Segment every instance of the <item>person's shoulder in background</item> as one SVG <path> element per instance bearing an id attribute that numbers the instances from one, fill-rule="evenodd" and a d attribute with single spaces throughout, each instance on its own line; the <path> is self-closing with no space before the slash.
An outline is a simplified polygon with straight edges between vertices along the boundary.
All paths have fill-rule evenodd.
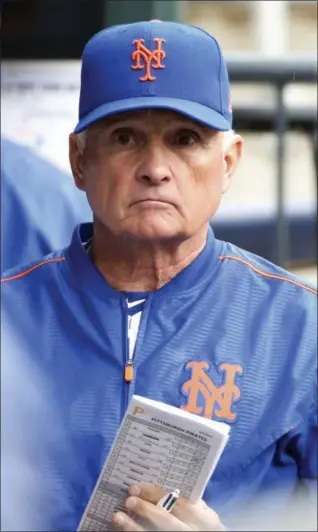
<path id="1" fill-rule="evenodd" d="M 31 262 L 68 245 L 75 227 L 78 223 L 92 221 L 92 213 L 84 193 L 79 191 L 73 182 L 72 176 L 38 155 L 35 151 L 28 147 L 20 145 L 7 139 L 1 138 L 1 268 L 1 272 L 9 270 L 15 266 Z"/>

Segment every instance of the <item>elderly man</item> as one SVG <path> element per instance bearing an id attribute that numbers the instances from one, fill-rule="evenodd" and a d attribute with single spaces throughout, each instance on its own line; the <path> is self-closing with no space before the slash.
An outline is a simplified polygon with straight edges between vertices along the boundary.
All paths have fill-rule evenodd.
<path id="1" fill-rule="evenodd" d="M 232 122 L 228 73 L 217 41 L 203 30 L 176 23 L 152 21 L 113 27 L 99 33 L 88 42 L 83 55 L 79 121 L 70 138 L 70 162 L 76 186 L 85 191 L 94 215 L 94 223 L 78 226 L 68 247 L 30 265 L 7 272 L 2 279 L 2 300 L 6 327 L 18 331 L 25 346 L 23 356 L 32 360 L 49 384 L 53 404 L 64 429 L 57 438 L 51 425 L 42 430 L 52 435 L 45 473 L 61 486 L 41 509 L 46 512 L 49 530 L 76 530 L 133 392 L 176 406 L 190 412 L 231 424 L 230 439 L 200 503 L 194 505 L 182 499 L 170 514 L 155 505 L 163 495 L 159 487 L 132 486 L 126 504 L 129 514 L 115 513 L 112 523 L 122 530 L 144 530 L 138 518 L 145 517 L 150 530 L 221 530 L 244 503 L 244 513 L 259 493 L 280 489 L 280 511 L 299 487 L 309 485 L 316 480 L 316 290 L 269 262 L 215 238 L 209 224 L 229 186 L 242 152 L 243 139 L 231 132 Z"/>

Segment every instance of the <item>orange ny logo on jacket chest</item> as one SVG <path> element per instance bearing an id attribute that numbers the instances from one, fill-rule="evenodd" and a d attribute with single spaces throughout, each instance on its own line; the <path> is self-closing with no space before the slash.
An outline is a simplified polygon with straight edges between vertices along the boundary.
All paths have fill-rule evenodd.
<path id="1" fill-rule="evenodd" d="M 166 40 L 162 38 L 154 38 L 153 41 L 156 46 L 154 50 L 149 50 L 144 44 L 144 39 L 139 39 L 132 41 L 136 48 L 132 54 L 132 58 L 135 63 L 130 67 L 134 70 L 144 70 L 144 75 L 140 77 L 140 81 L 155 81 L 156 77 L 152 75 L 152 69 L 162 69 L 166 67 L 162 63 L 166 56 L 166 52 L 162 49 L 162 45 Z"/>
<path id="2" fill-rule="evenodd" d="M 186 368 L 191 371 L 191 377 L 183 384 L 182 391 L 187 397 L 187 404 L 181 407 L 181 409 L 203 416 L 210 419 L 214 417 L 232 422 L 236 420 L 237 414 L 233 410 L 233 405 L 240 397 L 241 393 L 239 388 L 235 381 L 236 376 L 242 374 L 243 370 L 240 365 L 233 365 L 224 363 L 219 366 L 220 373 L 223 373 L 223 384 L 217 387 L 206 372 L 209 368 L 209 364 L 205 362 L 192 361 L 187 364 Z"/>

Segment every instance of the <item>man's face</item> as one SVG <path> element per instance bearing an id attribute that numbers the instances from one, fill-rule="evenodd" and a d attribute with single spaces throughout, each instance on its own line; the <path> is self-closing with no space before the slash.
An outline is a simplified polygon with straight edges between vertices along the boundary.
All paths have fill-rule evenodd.
<path id="1" fill-rule="evenodd" d="M 114 234 L 120 236 L 129 236 L 136 239 L 150 241 L 170 239 L 185 239 L 194 235 L 207 224 L 218 208 L 222 194 L 228 186 L 228 178 L 229 164 L 224 154 L 224 144 L 223 133 L 217 132 L 203 126 L 177 113 L 160 110 L 129 112 L 108 118 L 89 128 L 84 151 L 80 154 L 73 134 L 70 141 L 71 163 L 77 186 L 86 191 L 89 203 L 96 218 Z"/>

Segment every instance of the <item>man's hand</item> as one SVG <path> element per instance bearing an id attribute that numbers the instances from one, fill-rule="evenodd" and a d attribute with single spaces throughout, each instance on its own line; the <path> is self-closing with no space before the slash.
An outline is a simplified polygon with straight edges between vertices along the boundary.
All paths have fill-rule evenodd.
<path id="1" fill-rule="evenodd" d="M 166 531 L 220 531 L 225 530 L 217 514 L 206 505 L 202 500 L 194 504 L 180 497 L 170 514 L 160 507 L 155 506 L 166 493 L 160 488 L 152 485 L 144 484 L 129 487 L 129 496 L 125 502 L 125 507 L 131 516 L 121 513 L 114 514 L 113 519 L 113 523 L 119 530 L 126 531 L 153 531 L 157 530 Z M 138 521 L 142 520 L 143 525 L 135 521 L 134 516 Z"/>

